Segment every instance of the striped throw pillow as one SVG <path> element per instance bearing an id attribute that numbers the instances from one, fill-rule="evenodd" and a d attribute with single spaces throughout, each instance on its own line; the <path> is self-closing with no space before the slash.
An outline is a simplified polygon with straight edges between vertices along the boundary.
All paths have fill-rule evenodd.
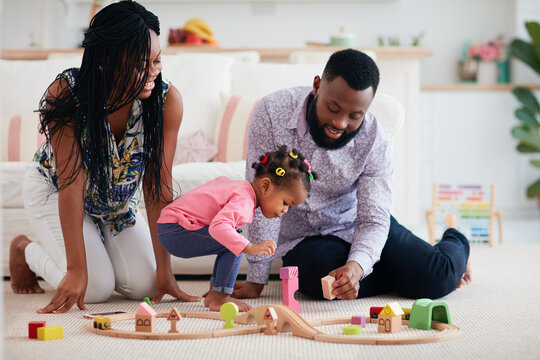
<path id="1" fill-rule="evenodd" d="M 225 162 L 245 160 L 247 148 L 247 138 L 249 122 L 253 111 L 260 98 L 231 95 L 222 96 L 222 105 L 218 117 L 215 136 L 215 144 L 217 144 L 218 152 L 215 161 Z"/>
<path id="2" fill-rule="evenodd" d="M 36 151 L 45 141 L 45 136 L 38 131 L 39 125 L 39 113 L 34 112 L 26 114 L 19 114 L 1 118 L 1 133 L 2 138 L 0 144 L 2 144 L 2 148 L 0 152 L 0 161 L 32 161 L 34 155 Z"/>

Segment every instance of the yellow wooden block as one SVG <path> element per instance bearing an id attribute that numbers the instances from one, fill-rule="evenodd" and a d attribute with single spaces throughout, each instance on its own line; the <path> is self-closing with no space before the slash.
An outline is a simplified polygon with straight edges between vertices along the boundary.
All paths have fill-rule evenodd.
<path id="1" fill-rule="evenodd" d="M 50 326 L 46 327 L 39 327 L 37 330 L 37 338 L 40 340 L 47 340 L 58 339 L 63 338 L 63 327 L 61 326 Z"/>

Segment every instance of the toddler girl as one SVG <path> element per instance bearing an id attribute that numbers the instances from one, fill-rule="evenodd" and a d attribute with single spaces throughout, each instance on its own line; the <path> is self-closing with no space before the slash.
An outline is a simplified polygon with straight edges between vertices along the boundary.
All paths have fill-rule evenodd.
<path id="1" fill-rule="evenodd" d="M 250 182 L 246 180 L 234 180 L 221 176 L 184 194 L 163 209 L 158 220 L 158 238 L 163 247 L 173 255 L 184 258 L 188 258 L 213 254 L 217 255 L 210 283 L 210 289 L 205 298 L 204 304 L 213 311 L 219 311 L 222 304 L 232 301 L 238 305 L 240 311 L 248 311 L 251 307 L 247 304 L 231 297 L 241 261 L 241 253 L 273 255 L 276 248 L 275 240 L 268 240 L 253 244 L 240 234 L 238 229 L 244 225 L 252 222 L 256 208 L 260 207 L 262 214 L 268 218 L 280 217 L 293 207 L 305 201 L 310 189 L 310 182 L 316 178 L 307 160 L 295 149 L 289 152 L 286 146 L 281 146 L 279 150 L 267 153 L 252 165 L 256 172 L 254 179 Z"/>

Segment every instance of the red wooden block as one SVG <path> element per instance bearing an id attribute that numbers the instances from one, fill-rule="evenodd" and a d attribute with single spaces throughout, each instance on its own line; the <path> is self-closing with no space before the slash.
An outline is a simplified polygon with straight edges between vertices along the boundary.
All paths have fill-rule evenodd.
<path id="1" fill-rule="evenodd" d="M 33 321 L 28 323 L 28 330 L 29 334 L 28 337 L 32 339 L 37 339 L 37 328 L 46 326 L 46 321 Z"/>

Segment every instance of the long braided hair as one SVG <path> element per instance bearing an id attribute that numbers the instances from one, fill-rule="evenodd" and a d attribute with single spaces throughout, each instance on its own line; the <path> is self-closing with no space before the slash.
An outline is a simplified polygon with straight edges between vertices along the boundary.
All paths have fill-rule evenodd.
<path id="1" fill-rule="evenodd" d="M 104 170 L 111 167 L 111 140 L 108 134 L 108 115 L 133 102 L 144 87 L 148 76 L 151 45 L 150 30 L 160 33 L 158 17 L 137 3 L 129 0 L 114 3 L 104 8 L 96 14 L 84 36 L 82 45 L 84 52 L 80 70 L 72 69 L 75 73 L 75 83 L 70 87 L 64 74 L 60 74 L 49 88 L 40 101 L 40 131 L 46 136 L 48 143 L 54 134 L 62 134 L 67 126 L 73 128 L 75 140 L 68 162 L 74 155 L 77 159 L 72 172 L 67 174 L 63 182 L 57 185 L 59 190 L 68 186 L 72 183 L 83 168 L 82 158 L 87 162 L 87 187 L 102 202 L 107 204 L 112 186 L 112 173 Z M 141 100 L 144 135 L 143 156 L 145 183 L 154 199 L 159 199 L 161 195 L 161 163 L 163 148 L 163 88 L 161 74 L 155 80 L 155 86 L 149 98 Z M 49 91 L 57 81 L 59 90 L 57 95 L 52 97 Z"/>

